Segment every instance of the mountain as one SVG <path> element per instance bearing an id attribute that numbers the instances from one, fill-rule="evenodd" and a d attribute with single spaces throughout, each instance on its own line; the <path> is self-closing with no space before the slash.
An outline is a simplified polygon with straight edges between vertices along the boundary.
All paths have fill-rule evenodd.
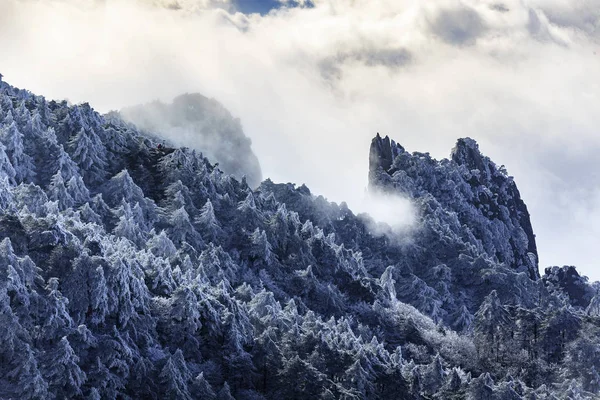
<path id="1" fill-rule="evenodd" d="M 440 218 L 450 227 L 457 246 L 468 247 L 478 256 L 484 256 L 497 263 L 502 263 L 520 272 L 526 272 L 533 281 L 539 278 L 537 249 L 528 211 L 513 180 L 503 167 L 498 167 L 489 158 L 482 155 L 476 142 L 469 138 L 459 139 L 448 160 L 436 161 L 427 154 L 420 153 L 410 154 L 404 148 L 388 138 L 382 138 L 378 135 L 371 143 L 369 180 L 370 188 L 386 191 L 397 191 L 409 197 L 418 203 L 425 223 L 432 218 Z"/>
<path id="2" fill-rule="evenodd" d="M 259 162 L 251 147 L 251 141 L 244 133 L 239 119 L 233 117 L 229 111 L 221 104 L 215 100 L 196 93 L 182 95 L 175 98 L 172 103 L 167 104 L 157 101 L 143 105 L 126 108 L 121 111 L 123 118 L 133 123 L 138 127 L 149 132 L 159 133 L 158 137 L 166 137 L 174 144 L 178 146 L 186 146 L 201 150 L 204 156 L 214 163 L 218 163 L 221 170 L 240 179 L 245 176 L 249 185 L 255 188 L 263 180 Z"/>
<path id="3" fill-rule="evenodd" d="M 158 147 L 160 139 L 124 120 L 119 113 L 97 114 L 90 105 L 51 101 L 0 82 L 0 398 L 39 399 L 53 398 L 250 399 L 352 398 L 357 399 L 509 399 L 594 398 L 600 391 L 600 299 L 597 288 L 569 267 L 552 267 L 540 278 L 531 267 L 536 251 L 527 234 L 528 218 L 515 186 L 502 170 L 477 153 L 491 174 L 483 176 L 463 157 L 438 162 L 423 155 L 406 153 L 388 139 L 375 138 L 371 156 L 371 185 L 379 190 L 402 191 L 419 209 L 419 226 L 406 241 L 380 234 L 367 214 L 355 215 L 344 203 L 337 205 L 301 186 L 263 181 L 257 188 L 220 170 L 198 151 L 183 147 Z M 455 184 L 461 196 L 452 201 L 440 188 Z M 495 229 L 503 235 L 497 238 L 483 229 Z"/>

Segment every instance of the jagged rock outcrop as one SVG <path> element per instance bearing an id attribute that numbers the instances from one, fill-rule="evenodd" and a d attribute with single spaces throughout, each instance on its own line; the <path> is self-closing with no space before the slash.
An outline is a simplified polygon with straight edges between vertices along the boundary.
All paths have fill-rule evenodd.
<path id="1" fill-rule="evenodd" d="M 480 152 L 476 142 L 469 138 L 459 139 L 449 158 L 438 161 L 430 157 L 428 153 L 410 153 L 387 137 L 378 136 L 373 139 L 370 150 L 370 163 L 369 182 L 370 188 L 385 191 L 400 192 L 415 200 L 419 207 L 423 219 L 438 218 L 448 225 L 460 240 L 469 245 L 479 254 L 519 271 L 526 271 L 533 280 L 539 279 L 537 249 L 528 211 L 521 197 L 513 178 L 509 176 L 503 166 L 499 167 Z"/>
<path id="2" fill-rule="evenodd" d="M 154 133 L 168 140 L 177 146 L 185 146 L 202 151 L 205 156 L 214 163 L 219 163 L 219 167 L 225 172 L 239 178 L 245 175 L 250 186 L 255 187 L 262 181 L 262 173 L 258 159 L 252 150 L 251 141 L 244 133 L 239 119 L 233 117 L 227 109 L 217 101 L 197 93 L 181 95 L 175 98 L 169 105 L 158 101 L 123 109 L 120 114 L 127 120 L 133 123 L 140 128 Z"/>

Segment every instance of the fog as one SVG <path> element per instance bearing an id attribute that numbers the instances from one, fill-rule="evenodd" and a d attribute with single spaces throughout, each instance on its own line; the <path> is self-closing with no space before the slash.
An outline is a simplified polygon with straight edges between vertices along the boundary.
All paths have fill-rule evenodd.
<path id="1" fill-rule="evenodd" d="M 276 181 L 302 183 L 333 201 L 346 201 L 354 210 L 361 210 L 367 180 L 369 143 L 376 132 L 389 135 L 408 150 L 427 152 L 438 158 L 447 157 L 457 138 L 469 136 L 477 140 L 482 151 L 513 174 L 531 214 L 538 242 L 541 266 L 571 264 L 595 280 L 600 279 L 595 245 L 600 238 L 600 183 L 598 179 L 600 140 L 600 0 L 517 0 L 499 1 L 315 0 L 312 7 L 282 7 L 265 14 L 243 14 L 253 10 L 247 3 L 222 0 L 0 0 L 0 70 L 8 82 L 51 98 L 66 98 L 75 103 L 88 101 L 101 112 L 158 99 L 168 102 L 181 93 L 198 92 L 218 100 L 241 122 L 261 163 L 263 175 Z M 263 13 L 268 2 L 255 2 Z"/>
<path id="2" fill-rule="evenodd" d="M 409 198 L 405 197 L 400 194 L 388 193 L 371 188 L 365 194 L 362 200 L 355 208 L 362 212 L 360 215 L 371 233 L 377 236 L 386 236 L 390 239 L 401 245 L 410 243 L 411 238 L 415 232 L 419 227 L 417 223 L 418 211 Z"/>

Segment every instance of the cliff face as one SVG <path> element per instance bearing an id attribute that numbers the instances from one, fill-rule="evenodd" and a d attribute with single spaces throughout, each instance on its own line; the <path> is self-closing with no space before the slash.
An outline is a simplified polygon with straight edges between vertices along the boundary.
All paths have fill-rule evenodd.
<path id="1" fill-rule="evenodd" d="M 370 188 L 378 190 L 400 192 L 415 200 L 420 207 L 422 220 L 434 220 L 443 226 L 450 227 L 462 245 L 472 247 L 478 255 L 482 255 L 518 271 L 525 271 L 533 281 L 539 279 L 537 248 L 528 210 L 512 177 L 508 176 L 504 167 L 499 167 L 480 152 L 476 142 L 469 138 L 459 139 L 449 159 L 436 160 L 423 153 L 410 153 L 387 137 L 383 138 L 378 135 L 373 139 L 370 150 Z"/>

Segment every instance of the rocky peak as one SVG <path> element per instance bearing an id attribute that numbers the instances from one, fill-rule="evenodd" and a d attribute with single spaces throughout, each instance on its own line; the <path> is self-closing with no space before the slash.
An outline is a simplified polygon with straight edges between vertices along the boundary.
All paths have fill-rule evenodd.
<path id="1" fill-rule="evenodd" d="M 379 167 L 385 171 L 388 171 L 391 166 L 394 159 L 400 149 L 405 150 L 400 146 L 396 145 L 396 143 L 387 136 L 383 139 L 378 132 L 375 138 L 372 139 L 370 150 L 370 170 L 377 170 Z"/>
<path id="2" fill-rule="evenodd" d="M 479 146 L 475 140 L 467 137 L 458 139 L 456 145 L 451 152 L 451 160 L 460 165 L 465 165 L 470 170 L 478 170 L 482 172 L 486 171 L 489 159 L 480 153 Z"/>
<path id="3" fill-rule="evenodd" d="M 457 217 L 459 222 L 455 226 L 455 232 L 462 242 L 477 248 L 478 252 L 520 271 L 527 271 L 532 279 L 539 279 L 537 249 L 528 211 L 512 178 L 506 172 L 481 153 L 475 140 L 468 138 L 459 139 L 451 154 L 450 160 L 435 160 L 426 153 L 410 153 L 387 137 L 383 138 L 378 134 L 371 142 L 369 184 L 372 189 L 390 191 L 399 191 L 412 198 L 423 206 L 424 219 L 438 218 L 440 224 L 450 226 Z"/>

